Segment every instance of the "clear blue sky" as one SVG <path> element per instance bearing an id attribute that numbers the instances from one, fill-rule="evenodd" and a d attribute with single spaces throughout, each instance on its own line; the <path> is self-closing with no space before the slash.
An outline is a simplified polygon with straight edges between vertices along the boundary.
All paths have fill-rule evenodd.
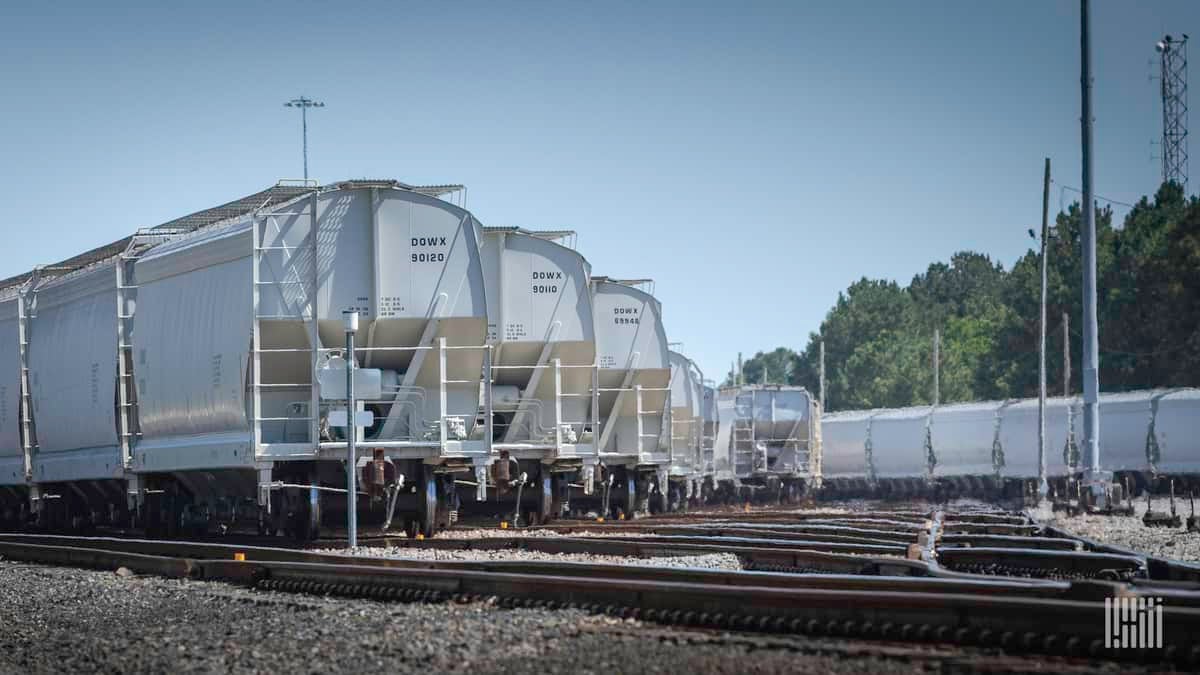
<path id="1" fill-rule="evenodd" d="M 981 250 L 1009 266 L 1029 246 L 1025 229 L 1039 221 L 1043 156 L 1051 156 L 1057 181 L 1079 186 L 1079 2 L 897 2 L 883 1 L 766 4 L 520 3 L 328 3 L 8 3 L 0 12 L 0 223 L 7 237 L 0 275 L 5 277 L 117 239 L 133 230 L 239 197 L 301 173 L 300 116 L 281 103 L 303 93 L 328 103 L 310 117 L 310 168 L 323 182 L 354 177 L 392 177 L 415 183 L 460 182 L 469 186 L 468 206 L 485 224 L 574 229 L 597 275 L 655 277 L 669 335 L 712 377 L 721 378 L 737 351 L 802 346 L 843 288 L 862 275 L 906 281 L 959 249 Z M 1126 202 L 1156 189 L 1159 169 L 1150 142 L 1161 132 L 1156 83 L 1148 82 L 1154 42 L 1164 31 L 1200 33 L 1200 2 L 1094 0 L 1097 191 Z"/>

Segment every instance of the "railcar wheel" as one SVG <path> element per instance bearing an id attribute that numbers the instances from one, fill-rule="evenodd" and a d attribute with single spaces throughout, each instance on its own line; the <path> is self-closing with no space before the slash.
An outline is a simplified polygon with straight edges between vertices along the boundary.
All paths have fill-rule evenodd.
<path id="1" fill-rule="evenodd" d="M 421 477 L 419 488 L 420 501 L 416 523 L 420 534 L 430 538 L 436 531 L 437 517 L 439 503 L 438 482 L 431 466 L 422 464 Z"/>
<path id="2" fill-rule="evenodd" d="M 547 471 L 546 467 L 542 466 L 540 473 L 540 482 L 539 503 L 537 513 L 540 522 L 543 523 L 549 522 L 553 517 L 555 504 L 555 487 L 556 481 L 554 476 Z"/>
<path id="3" fill-rule="evenodd" d="M 618 510 L 627 517 L 631 517 L 636 510 L 637 504 L 637 484 L 636 475 L 627 469 L 624 470 L 625 496 L 623 501 Z"/>

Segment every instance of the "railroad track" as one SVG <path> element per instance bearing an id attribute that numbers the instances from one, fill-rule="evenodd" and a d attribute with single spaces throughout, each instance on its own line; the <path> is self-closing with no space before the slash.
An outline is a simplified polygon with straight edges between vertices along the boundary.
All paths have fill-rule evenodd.
<path id="1" fill-rule="evenodd" d="M 1051 582 L 1020 580 L 844 575 L 805 575 L 517 561 L 427 561 L 363 558 L 291 549 L 129 539 L 13 535 L 0 537 L 0 552 L 6 559 L 105 569 L 126 567 L 138 573 L 241 584 L 265 591 L 309 593 L 400 601 L 467 602 L 487 599 L 509 607 L 577 608 L 585 611 L 670 624 L 761 632 L 991 646 L 1060 655 L 1114 658 L 1161 659 L 1183 665 L 1200 665 L 1200 645 L 1193 644 L 1200 627 L 1200 608 L 1175 605 L 1164 606 L 1164 649 L 1151 653 L 1104 649 L 1104 598 L 1113 594 L 1139 595 L 1137 587 L 1116 583 Z"/>

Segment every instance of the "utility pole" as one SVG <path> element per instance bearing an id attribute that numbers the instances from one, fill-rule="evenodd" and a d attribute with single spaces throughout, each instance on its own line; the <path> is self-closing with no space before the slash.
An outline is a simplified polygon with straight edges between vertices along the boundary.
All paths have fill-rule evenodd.
<path id="1" fill-rule="evenodd" d="M 935 328 L 933 336 L 933 353 L 932 357 L 933 373 L 933 405 L 940 405 L 940 330 Z"/>
<path id="2" fill-rule="evenodd" d="M 1104 508 L 1106 480 L 1101 471 L 1099 448 L 1098 367 L 1099 355 L 1098 343 L 1095 206 L 1093 188 L 1093 155 L 1092 85 L 1089 0 L 1081 0 L 1081 111 L 1083 230 L 1082 234 L 1083 290 L 1083 408 L 1082 451 L 1087 469 L 1085 484 L 1091 495 L 1091 503 L 1098 508 Z"/>
<path id="3" fill-rule="evenodd" d="M 1063 393 L 1064 397 L 1070 397 L 1071 393 L 1071 359 L 1070 346 L 1069 323 L 1069 313 L 1064 311 L 1062 315 L 1063 343 L 1064 373 L 1063 371 Z"/>
<path id="4" fill-rule="evenodd" d="M 1069 313 L 1064 311 L 1062 315 L 1063 341 L 1063 360 L 1064 364 L 1063 377 L 1063 395 L 1067 400 L 1067 437 L 1066 444 L 1067 454 L 1066 461 L 1070 473 L 1074 474 L 1077 467 L 1077 462 L 1073 448 L 1075 448 L 1075 440 L 1073 407 L 1070 400 L 1071 394 L 1071 364 L 1069 318 Z"/>
<path id="5" fill-rule="evenodd" d="M 1038 445 L 1039 467 L 1038 494 L 1038 504 L 1048 496 L 1046 444 L 1046 421 L 1045 417 L 1047 386 L 1046 362 L 1047 320 L 1047 256 L 1049 191 L 1051 162 L 1048 156 L 1045 160 L 1041 238 L 1041 288 L 1039 334 L 1039 368 Z"/>
<path id="6" fill-rule="evenodd" d="M 819 403 L 821 412 L 825 412 L 826 392 L 825 348 L 823 338 L 819 343 Z"/>
<path id="7" fill-rule="evenodd" d="M 307 181 L 308 177 L 307 156 L 307 109 L 312 108 L 321 108 L 326 107 L 324 103 L 302 96 L 284 103 L 285 107 L 291 107 L 300 108 L 302 113 L 303 160 L 304 179 Z"/>
<path id="8" fill-rule="evenodd" d="M 743 384 L 743 363 L 742 354 L 743 353 L 739 352 L 737 358 L 737 368 L 736 372 L 735 385 L 740 386 Z"/>

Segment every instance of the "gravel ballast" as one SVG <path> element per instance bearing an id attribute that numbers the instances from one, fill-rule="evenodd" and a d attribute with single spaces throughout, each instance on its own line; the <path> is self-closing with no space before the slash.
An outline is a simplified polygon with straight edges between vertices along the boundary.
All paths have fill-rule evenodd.
<path id="1" fill-rule="evenodd" d="M 587 554 L 583 553 L 552 553 L 515 549 L 489 550 L 452 550 L 411 547 L 361 547 L 352 552 L 346 549 L 325 549 L 317 552 L 372 557 L 420 560 L 473 561 L 529 561 L 570 562 L 680 568 L 696 568 L 737 571 L 744 569 L 737 555 L 723 553 L 706 554 L 683 556 L 637 557 Z"/>
<path id="2" fill-rule="evenodd" d="M 619 673 L 913 673 L 936 672 L 1130 672 L 1130 665 L 1005 656 L 993 651 L 686 630 L 571 611 L 507 610 L 488 603 L 405 604 L 255 591 L 219 583 L 172 580 L 0 562 L 0 673 L 115 672 L 172 672 Z"/>
<path id="3" fill-rule="evenodd" d="M 1047 506 L 1034 513 L 1040 521 L 1066 530 L 1072 533 L 1101 542 L 1125 547 L 1154 556 L 1192 562 L 1200 562 L 1200 533 L 1191 533 L 1182 528 L 1148 528 L 1143 525 L 1142 519 L 1147 509 L 1145 498 L 1134 501 L 1135 516 L 1104 516 L 1085 514 L 1069 516 L 1062 512 L 1051 512 Z M 1152 509 L 1162 513 L 1170 513 L 1170 500 L 1166 497 L 1156 497 L 1152 499 Z M 1188 500 L 1176 498 L 1176 509 L 1181 521 L 1185 521 L 1190 512 Z"/>

